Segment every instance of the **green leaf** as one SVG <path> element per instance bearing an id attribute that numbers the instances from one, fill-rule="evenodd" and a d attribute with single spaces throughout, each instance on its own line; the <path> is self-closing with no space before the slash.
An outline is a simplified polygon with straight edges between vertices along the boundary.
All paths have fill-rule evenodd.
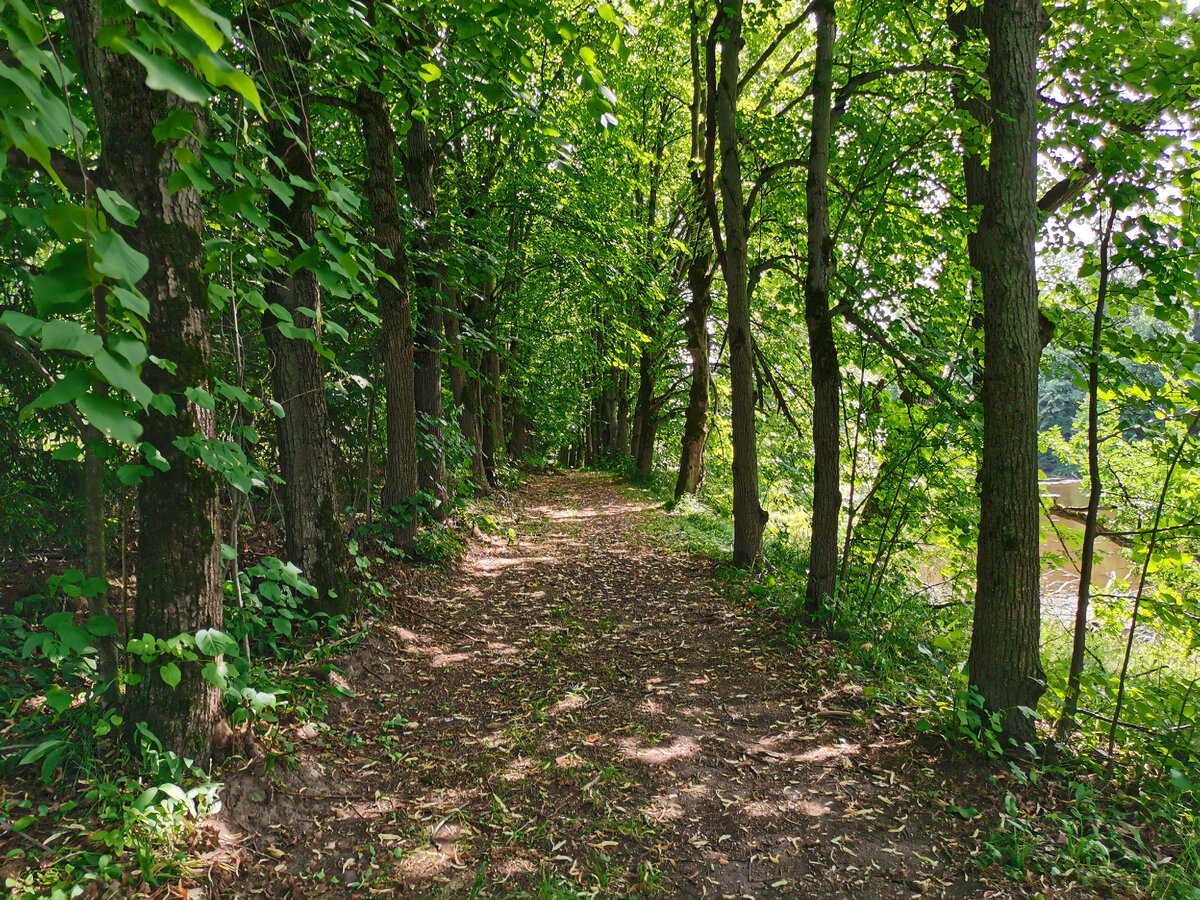
<path id="1" fill-rule="evenodd" d="M 223 691 L 228 688 L 228 682 L 222 670 L 223 666 L 219 666 L 214 662 L 209 662 L 204 665 L 201 673 L 203 678 L 215 687 Z"/>
<path id="2" fill-rule="evenodd" d="M 90 357 L 102 349 L 104 343 L 100 337 L 89 332 L 78 323 L 70 320 L 58 319 L 46 323 L 41 332 L 41 344 L 43 350 L 62 350 Z"/>
<path id="3" fill-rule="evenodd" d="M 425 62 L 420 68 L 417 73 L 420 78 L 427 83 L 431 83 L 441 77 L 442 73 L 441 68 L 432 62 Z"/>
<path id="4" fill-rule="evenodd" d="M 89 617 L 86 626 L 88 632 L 97 637 L 104 637 L 116 635 L 118 631 L 118 624 L 112 616 L 96 614 Z"/>
<path id="5" fill-rule="evenodd" d="M 172 688 L 177 687 L 183 677 L 177 664 L 173 662 L 168 662 L 160 667 L 159 672 L 162 681 Z"/>
<path id="6" fill-rule="evenodd" d="M 56 746 L 63 744 L 62 740 L 58 738 L 52 738 L 43 741 L 23 756 L 18 764 L 23 765 L 27 765 L 40 759 L 47 753 Z"/>
<path id="7" fill-rule="evenodd" d="M 122 307 L 143 319 L 148 319 L 150 312 L 150 303 L 140 292 L 119 287 L 113 287 L 112 293 L 117 299 Z"/>
<path id="8" fill-rule="evenodd" d="M 52 451 L 51 458 L 60 461 L 78 462 L 82 460 L 83 456 L 83 448 L 79 445 L 75 443 L 66 443 Z"/>
<path id="9" fill-rule="evenodd" d="M 89 263 L 86 250 L 82 243 L 74 243 L 54 254 L 46 264 L 44 272 L 33 278 L 31 284 L 32 299 L 39 313 L 46 318 L 58 314 L 67 315 L 81 313 L 92 305 L 92 283 L 88 275 Z"/>
<path id="10" fill-rule="evenodd" d="M 219 15 L 205 5 L 193 0 L 160 0 L 162 4 L 180 19 L 214 51 L 219 50 L 226 40 L 232 38 L 231 28 L 229 20 Z"/>
<path id="11" fill-rule="evenodd" d="M 149 807 L 151 803 L 159 794 L 159 786 L 153 785 L 141 792 L 131 805 L 133 809 L 139 812 L 143 812 Z"/>
<path id="12" fill-rule="evenodd" d="M 159 784 L 159 788 L 162 793 L 184 805 L 191 815 L 196 815 L 196 809 L 193 801 L 181 787 L 173 783 Z"/>
<path id="13" fill-rule="evenodd" d="M 197 68 L 212 85 L 219 87 L 229 87 L 254 107 L 261 117 L 266 119 L 267 115 L 262 103 L 260 95 L 252 78 L 244 72 L 232 66 L 220 56 L 214 53 L 199 56 L 196 60 Z"/>
<path id="14" fill-rule="evenodd" d="M 112 39 L 111 45 L 116 51 L 128 53 L 141 63 L 146 72 L 145 84 L 153 90 L 164 90 L 175 94 L 188 102 L 203 103 L 211 97 L 212 91 L 201 81 L 189 73 L 175 60 L 151 54 L 134 41 L 117 37 Z"/>
<path id="15" fill-rule="evenodd" d="M 100 231 L 94 238 L 93 248 L 96 256 L 95 268 L 97 272 L 133 287 L 149 271 L 149 262 L 147 257 L 132 247 L 114 230 Z"/>
<path id="16" fill-rule="evenodd" d="M 152 475 L 154 470 L 147 466 L 136 464 L 127 464 L 118 468 L 116 472 L 116 476 L 121 483 L 128 486 L 135 486 L 139 484 L 144 480 Z"/>
<path id="17" fill-rule="evenodd" d="M 206 410 L 214 410 L 216 405 L 215 401 L 211 394 L 206 390 L 202 388 L 189 388 L 185 388 L 185 395 L 189 401 Z"/>
<path id="18" fill-rule="evenodd" d="M 103 209 L 116 221 L 120 224 L 127 226 L 134 226 L 140 214 L 138 210 L 124 199 L 119 193 L 101 188 L 97 188 L 96 193 Z"/>
<path id="19" fill-rule="evenodd" d="M 208 656 L 216 656 L 226 653 L 235 653 L 238 649 L 237 641 L 229 635 L 215 629 L 201 629 L 196 634 L 196 646 L 201 653 Z"/>
<path id="20" fill-rule="evenodd" d="M 20 338 L 29 338 L 39 335 L 44 325 L 43 321 L 39 319 L 14 310 L 6 310 L 0 317 L 0 323 L 8 328 Z"/>
<path id="21" fill-rule="evenodd" d="M 131 446 L 137 445 L 143 430 L 141 424 L 125 416 L 124 405 L 112 398 L 89 392 L 76 398 L 75 403 L 78 410 L 88 421 L 109 438 Z"/>
<path id="22" fill-rule="evenodd" d="M 99 372 L 109 384 L 127 393 L 144 408 L 148 406 L 154 395 L 150 388 L 144 383 L 137 372 L 124 360 L 110 355 L 107 351 L 101 350 L 94 355 L 94 362 Z"/>
<path id="23" fill-rule="evenodd" d="M 20 418 L 24 421 L 34 410 L 55 407 L 75 400 L 85 393 L 93 384 L 93 379 L 87 371 L 80 369 L 68 371 L 65 376 L 39 396 L 21 411 Z"/>
<path id="24" fill-rule="evenodd" d="M 52 708 L 55 712 L 61 714 L 72 705 L 74 698 L 72 694 L 58 686 L 52 684 L 47 687 L 45 693 L 46 704 Z"/>

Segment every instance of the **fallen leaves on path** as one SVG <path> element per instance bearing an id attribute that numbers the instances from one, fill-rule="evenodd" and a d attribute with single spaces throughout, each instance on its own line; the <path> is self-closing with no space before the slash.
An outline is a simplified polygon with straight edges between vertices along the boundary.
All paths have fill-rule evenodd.
<path id="1" fill-rule="evenodd" d="M 861 686 L 838 676 L 831 645 L 816 642 L 799 650 L 768 646 L 748 612 L 721 598 L 712 564 L 657 547 L 639 530 L 650 504 L 629 499 L 603 474 L 532 478 L 498 535 L 480 536 L 454 571 L 397 600 L 394 620 L 369 623 L 361 646 L 337 664 L 348 695 L 332 701 L 326 727 L 297 726 L 292 764 L 240 773 L 229 780 L 223 827 L 240 835 L 239 877 L 224 888 L 233 894 L 287 897 L 358 896 L 970 897 L 1023 896 L 1021 887 L 987 885 L 971 854 L 981 840 L 976 825 L 948 812 L 946 798 L 964 805 L 978 775 L 962 764 L 954 775 L 898 733 L 898 718 L 867 707 Z"/>

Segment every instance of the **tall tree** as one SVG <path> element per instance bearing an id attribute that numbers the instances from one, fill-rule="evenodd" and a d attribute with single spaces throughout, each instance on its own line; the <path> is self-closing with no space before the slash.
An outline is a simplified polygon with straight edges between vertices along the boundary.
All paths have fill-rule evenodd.
<path id="1" fill-rule="evenodd" d="M 977 553 L 977 588 L 969 666 L 971 683 L 979 690 L 989 710 L 1002 714 L 1004 736 L 1020 744 L 1035 739 L 1034 709 L 1046 686 L 1040 659 L 1039 528 L 1037 445 L 1037 390 L 1040 353 L 1038 295 L 1034 244 L 1039 220 L 1036 195 L 1038 103 L 1036 72 L 1039 40 L 1050 22 L 1039 0 L 984 0 L 983 26 L 989 45 L 987 76 L 991 91 L 990 151 L 985 195 L 978 231 L 980 279 L 984 303 L 983 451 L 981 461 L 981 520 Z"/>
<path id="2" fill-rule="evenodd" d="M 415 375 L 414 400 L 419 426 L 425 435 L 424 452 L 419 459 L 419 488 L 434 499 L 434 517 L 441 518 L 444 514 L 441 508 L 447 497 L 442 398 L 442 358 L 444 255 L 446 242 L 438 221 L 438 208 L 435 190 L 435 170 L 438 160 L 428 121 L 431 112 L 425 109 L 424 114 L 412 115 L 406 137 L 403 163 L 406 184 L 414 215 L 413 284 L 417 315 L 414 350 L 416 370 Z"/>
<path id="3" fill-rule="evenodd" d="M 719 179 L 724 240 L 722 244 L 711 197 L 710 213 L 726 286 L 728 314 L 727 332 L 730 360 L 733 463 L 734 565 L 751 566 L 761 555 L 764 529 L 768 516 L 760 504 L 753 353 L 748 264 L 748 231 L 746 222 L 738 134 L 739 61 L 742 43 L 743 3 L 735 0 L 717 13 L 707 53 L 710 91 L 715 97 L 715 120 L 721 161 Z M 718 38 L 721 44 L 720 69 L 713 86 L 715 42 Z"/>
<path id="4" fill-rule="evenodd" d="M 831 278 L 834 266 L 834 244 L 830 229 L 828 186 L 831 147 L 832 111 L 832 86 L 836 20 L 834 0 L 814 0 L 817 40 L 813 79 L 813 109 L 806 189 L 807 209 L 807 268 L 804 288 L 806 320 L 811 360 L 810 376 L 813 389 L 813 504 L 808 581 L 806 587 L 806 605 L 809 615 L 815 615 L 837 589 L 838 527 L 841 504 L 840 481 L 840 369 L 829 302 Z"/>
<path id="5" fill-rule="evenodd" d="M 703 49 L 699 33 L 700 17 L 693 5 L 689 12 L 689 55 L 692 77 L 692 99 L 689 109 L 691 137 L 691 160 L 690 183 L 693 208 L 689 217 L 692 244 L 691 257 L 687 269 L 688 305 L 685 314 L 684 329 L 691 368 L 688 401 L 686 408 L 679 467 L 674 494 L 676 500 L 698 489 L 703 474 L 703 458 L 707 440 L 711 385 L 710 348 L 708 321 L 712 300 L 711 285 L 713 274 L 711 243 L 702 224 L 706 213 L 707 193 L 711 180 L 700 166 L 701 161 L 712 158 L 705 144 L 708 131 L 704 124 L 704 113 L 707 103 L 707 84 L 701 60 Z"/>
<path id="6" fill-rule="evenodd" d="M 110 16 L 99 2 L 75 0 L 64 5 L 72 42 L 94 110 L 102 146 L 100 181 L 139 210 L 136 226 L 118 226 L 127 243 L 146 257 L 149 267 L 138 287 L 150 303 L 145 328 L 149 360 L 142 369 L 143 381 L 160 399 L 143 415 L 143 439 L 161 455 L 168 467 L 143 481 L 139 489 L 138 576 L 133 631 L 163 640 L 222 625 L 217 475 L 198 459 L 205 442 L 215 439 L 215 414 L 188 396 L 188 389 L 207 388 L 211 379 L 207 287 L 203 274 L 202 209 L 198 192 L 171 179 L 182 168 L 180 160 L 193 159 L 206 122 L 199 107 L 165 91 L 150 89 L 142 64 L 132 55 L 118 54 L 100 33 L 136 39 L 131 19 Z M 201 662 L 182 662 L 174 685 L 158 674 L 161 660 L 148 666 L 138 660 L 133 671 L 141 676 L 128 690 L 125 720 L 130 741 L 140 740 L 138 726 L 143 722 L 168 750 L 204 763 L 209 757 L 220 706 L 220 693 L 201 673 Z M 175 124 L 159 136 L 168 118 Z"/>
<path id="7" fill-rule="evenodd" d="M 299 567 L 320 592 L 317 602 L 328 612 L 349 612 L 350 593 L 330 425 L 321 359 L 307 333 L 311 321 L 301 310 L 319 313 L 321 306 L 320 286 L 312 266 L 273 269 L 264 296 L 271 308 L 263 316 L 263 336 L 272 359 L 271 374 L 273 393 L 285 412 L 277 425 L 287 559 Z M 293 19 L 256 6 L 251 11 L 248 30 L 263 74 L 270 87 L 271 106 L 266 133 L 276 177 L 294 186 L 290 201 L 273 191 L 267 209 L 280 230 L 284 253 L 293 260 L 316 244 L 315 187 L 318 181 L 314 165 L 308 100 L 311 42 Z M 280 320 L 277 309 L 288 312 L 290 320 Z"/>
<path id="8" fill-rule="evenodd" d="M 419 491 L 416 439 L 414 356 L 406 250 L 401 225 L 396 187 L 396 139 L 387 100 L 383 94 L 369 84 L 358 85 L 355 108 L 361 118 L 364 141 L 364 159 L 367 170 L 365 187 L 375 243 L 379 250 L 377 262 L 381 275 L 378 286 L 382 325 L 380 347 L 385 379 L 387 452 L 381 502 L 384 509 L 394 509 L 413 499 Z M 408 509 L 402 516 L 400 539 L 407 541 L 416 535 L 417 523 L 415 510 Z"/>

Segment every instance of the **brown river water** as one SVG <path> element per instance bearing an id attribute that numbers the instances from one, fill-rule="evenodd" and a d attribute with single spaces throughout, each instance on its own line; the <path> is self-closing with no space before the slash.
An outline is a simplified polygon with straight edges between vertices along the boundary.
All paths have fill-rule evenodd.
<path id="1" fill-rule="evenodd" d="M 1084 522 L 1054 514 L 1042 515 L 1042 549 L 1043 571 L 1041 582 L 1043 617 L 1057 620 L 1069 628 L 1074 620 L 1079 580 L 1080 556 L 1084 530 Z M 1127 580 L 1131 577 L 1130 566 L 1117 545 L 1105 537 L 1098 537 L 1091 581 L 1094 594 L 1109 591 L 1113 578 Z M 1056 506 L 1085 511 L 1089 496 L 1081 490 L 1081 481 L 1075 480 L 1042 482 L 1041 487 L 1043 495 Z"/>

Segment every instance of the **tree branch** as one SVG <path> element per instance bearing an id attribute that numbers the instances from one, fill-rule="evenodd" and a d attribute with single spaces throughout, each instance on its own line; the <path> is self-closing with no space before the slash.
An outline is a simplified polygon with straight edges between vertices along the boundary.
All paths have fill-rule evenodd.
<path id="1" fill-rule="evenodd" d="M 806 168 L 808 163 L 807 159 L 793 158 L 766 167 L 759 175 L 749 194 L 744 210 L 744 218 L 748 227 L 750 221 L 753 208 L 758 196 L 770 178 L 783 169 L 799 167 Z"/>
<path id="2" fill-rule="evenodd" d="M 973 421 L 972 416 L 961 408 L 961 403 L 953 398 L 942 384 L 933 379 L 896 347 L 877 326 L 858 314 L 847 301 L 843 301 L 832 309 L 832 314 L 842 316 L 882 349 L 896 361 L 900 363 L 912 374 L 927 385 L 941 399 L 946 403 L 954 414 L 965 421 Z"/>
<path id="3" fill-rule="evenodd" d="M 739 95 L 758 73 L 784 40 L 807 18 L 812 8 L 811 2 L 799 16 L 784 26 L 768 46 L 744 74 L 737 84 L 737 90 Z"/>
<path id="4" fill-rule="evenodd" d="M 51 166 L 68 190 L 80 194 L 90 194 L 94 192 L 97 179 L 95 161 L 82 162 L 75 160 L 53 147 L 50 151 Z M 11 167 L 29 171 L 44 171 L 43 164 L 31 158 L 21 150 L 14 147 L 8 150 L 5 163 Z"/>
<path id="5" fill-rule="evenodd" d="M 0 338 L 7 344 L 36 371 L 41 375 L 48 387 L 53 387 L 59 382 L 34 351 L 22 343 L 5 327 L 0 327 Z M 86 435 L 88 424 L 72 403 L 64 404 L 63 408 L 77 425 L 81 436 Z"/>
<path id="6" fill-rule="evenodd" d="M 885 78 L 892 77 L 899 74 L 941 72 L 965 77 L 968 72 L 960 67 L 946 64 L 920 63 L 861 73 L 852 77 L 837 91 L 835 104 L 832 113 L 832 119 L 834 127 L 844 113 L 850 97 L 867 84 Z"/>

